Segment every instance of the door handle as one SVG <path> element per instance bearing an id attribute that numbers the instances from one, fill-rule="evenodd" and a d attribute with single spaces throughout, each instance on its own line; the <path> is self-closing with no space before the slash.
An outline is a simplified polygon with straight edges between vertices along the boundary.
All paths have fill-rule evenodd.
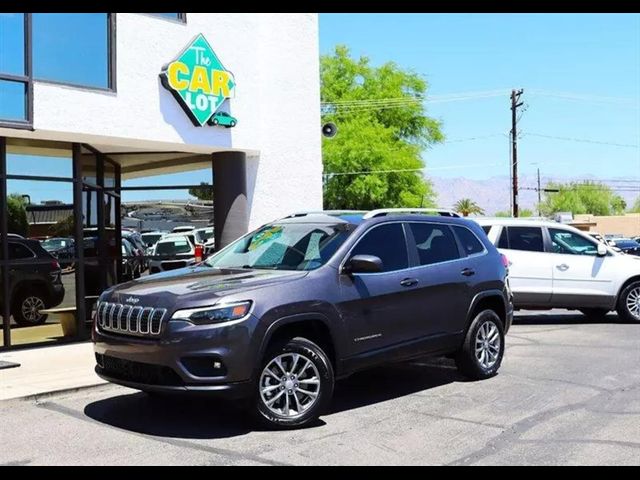
<path id="1" fill-rule="evenodd" d="M 560 271 L 565 271 L 569 269 L 569 266 L 566 264 L 561 264 L 556 266 Z"/>
<path id="2" fill-rule="evenodd" d="M 470 268 L 464 268 L 461 272 L 462 275 L 467 277 L 472 276 L 475 274 L 475 270 L 474 270 Z"/>
<path id="3" fill-rule="evenodd" d="M 406 278 L 402 280 L 401 279 L 400 285 L 407 287 L 413 286 L 418 284 L 418 279 L 412 278 Z"/>

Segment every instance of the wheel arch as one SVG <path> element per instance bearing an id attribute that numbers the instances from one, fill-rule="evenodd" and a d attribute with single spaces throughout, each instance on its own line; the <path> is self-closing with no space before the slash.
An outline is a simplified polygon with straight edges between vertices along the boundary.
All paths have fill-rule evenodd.
<path id="1" fill-rule="evenodd" d="M 467 314 L 467 319 L 465 329 L 465 335 L 472 322 L 477 312 L 483 308 L 489 308 L 495 311 L 502 322 L 503 328 L 507 329 L 507 306 L 503 294 L 500 290 L 486 290 L 475 295 L 470 304 Z"/>
<path id="2" fill-rule="evenodd" d="M 43 280 L 39 280 L 27 281 L 23 281 L 16 284 L 10 293 L 10 297 L 11 301 L 10 304 L 13 309 L 16 301 L 22 293 L 31 290 L 36 291 L 42 295 L 46 306 L 51 300 L 50 295 L 48 290 L 47 285 Z"/>
<path id="3" fill-rule="evenodd" d="M 627 279 L 621 286 L 616 294 L 615 299 L 614 308 L 617 308 L 618 304 L 619 304 L 620 296 L 625 289 L 632 283 L 638 281 L 640 281 L 640 274 L 638 274 Z"/>
<path id="4" fill-rule="evenodd" d="M 279 341 L 297 336 L 301 336 L 307 338 L 320 346 L 325 352 L 329 358 L 335 371 L 338 366 L 338 349 L 334 333 L 331 328 L 329 320 L 324 314 L 316 312 L 310 312 L 306 313 L 299 313 L 279 318 L 270 324 L 265 333 L 261 342 L 258 354 L 258 358 L 260 364 L 270 345 L 275 341 Z M 256 365 L 256 371 L 260 369 L 260 365 Z"/>

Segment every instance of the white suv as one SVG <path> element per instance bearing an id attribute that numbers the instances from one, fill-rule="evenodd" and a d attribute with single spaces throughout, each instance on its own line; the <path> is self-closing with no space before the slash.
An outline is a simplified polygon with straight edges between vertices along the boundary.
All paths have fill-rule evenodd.
<path id="1" fill-rule="evenodd" d="M 617 310 L 620 317 L 628 321 L 640 322 L 640 258 L 619 253 L 575 228 L 552 221 L 505 218 L 476 218 L 476 222 L 480 224 L 490 239 L 509 260 L 509 281 L 514 297 L 515 308 L 549 309 L 554 308 L 577 309 L 589 316 L 603 315 L 612 310 Z"/>

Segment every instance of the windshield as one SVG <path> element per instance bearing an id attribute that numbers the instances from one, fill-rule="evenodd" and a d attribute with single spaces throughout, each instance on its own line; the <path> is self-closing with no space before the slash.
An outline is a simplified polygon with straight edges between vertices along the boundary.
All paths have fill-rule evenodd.
<path id="1" fill-rule="evenodd" d="M 177 239 L 168 240 L 157 243 L 155 254 L 158 255 L 172 255 L 184 253 L 190 253 L 192 248 L 190 242 L 185 238 L 175 238 Z"/>
<path id="2" fill-rule="evenodd" d="M 162 238 L 163 234 L 153 233 L 149 233 L 147 234 L 142 234 L 142 239 L 144 243 L 148 246 L 152 246 L 153 245 L 161 238 Z"/>
<path id="3" fill-rule="evenodd" d="M 195 234 L 198 241 L 198 243 L 206 243 L 206 241 L 213 237 L 214 233 L 213 228 L 209 229 L 201 230 L 197 230 Z"/>
<path id="4" fill-rule="evenodd" d="M 66 247 L 70 245 L 70 241 L 66 239 L 55 238 L 46 240 L 41 243 L 42 246 L 45 250 L 50 251 L 60 249 Z"/>
<path id="5" fill-rule="evenodd" d="M 326 263 L 351 232 L 353 228 L 348 224 L 327 224 L 294 223 L 290 224 L 273 224 L 265 226 L 241 238 L 217 254 L 209 258 L 205 263 L 211 267 L 220 268 L 245 268 L 291 270 L 312 270 L 321 266 Z"/>

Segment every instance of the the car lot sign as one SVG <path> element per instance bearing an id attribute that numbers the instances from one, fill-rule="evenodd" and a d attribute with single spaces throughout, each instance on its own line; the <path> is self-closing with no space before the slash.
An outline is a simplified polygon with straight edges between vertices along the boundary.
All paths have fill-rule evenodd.
<path id="1" fill-rule="evenodd" d="M 160 75 L 163 86 L 169 90 L 196 126 L 203 126 L 218 110 L 226 99 L 234 97 L 235 93 L 235 81 L 232 73 L 225 69 L 221 62 L 203 35 L 199 34 L 178 56 L 174 61 L 164 66 Z"/>

